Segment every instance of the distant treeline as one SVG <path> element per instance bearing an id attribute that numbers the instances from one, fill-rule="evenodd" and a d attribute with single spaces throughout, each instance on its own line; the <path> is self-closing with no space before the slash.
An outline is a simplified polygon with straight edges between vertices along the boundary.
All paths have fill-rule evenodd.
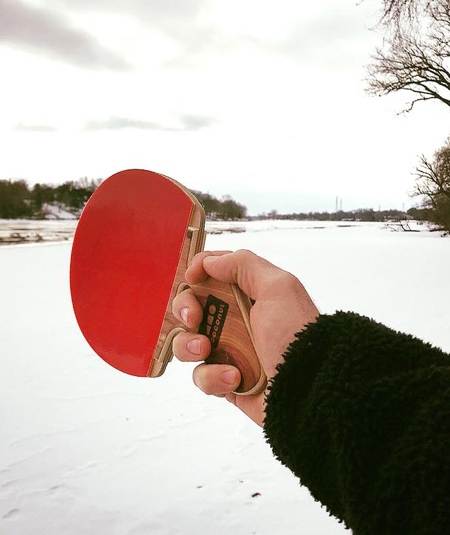
<path id="1" fill-rule="evenodd" d="M 27 218 L 32 219 L 43 219 L 48 216 L 48 206 L 56 206 L 78 216 L 86 202 L 98 186 L 102 180 L 94 180 L 82 178 L 76 181 L 69 181 L 59 185 L 37 184 L 30 188 L 25 180 L 0 180 L 0 218 L 11 219 Z M 247 214 L 247 208 L 227 195 L 220 200 L 208 193 L 192 191 L 203 205 L 208 217 L 223 220 L 244 219 Z"/>
<path id="2" fill-rule="evenodd" d="M 302 220 L 325 221 L 354 221 L 373 222 L 396 221 L 401 221 L 407 219 L 412 219 L 420 221 L 432 221 L 429 209 L 421 208 L 412 208 L 406 211 L 406 212 L 394 209 L 386 210 L 377 210 L 369 209 L 358 209 L 349 211 L 327 212 L 314 212 L 302 213 L 280 214 L 274 210 L 266 214 L 259 215 L 256 219 Z"/>
<path id="3" fill-rule="evenodd" d="M 0 180 L 0 218 L 9 219 L 27 218 L 36 219 L 45 218 L 46 214 L 45 205 L 57 205 L 76 215 L 79 214 L 84 205 L 100 182 L 99 180 L 89 180 L 85 177 L 77 181 L 69 181 L 59 185 L 35 184 L 31 189 L 25 180 Z"/>
<path id="4" fill-rule="evenodd" d="M 192 192 L 197 198 L 203 206 L 207 215 L 211 219 L 230 220 L 245 219 L 247 216 L 247 207 L 235 201 L 228 195 L 225 196 L 220 200 L 208 193 L 203 193 L 192 189 Z"/>

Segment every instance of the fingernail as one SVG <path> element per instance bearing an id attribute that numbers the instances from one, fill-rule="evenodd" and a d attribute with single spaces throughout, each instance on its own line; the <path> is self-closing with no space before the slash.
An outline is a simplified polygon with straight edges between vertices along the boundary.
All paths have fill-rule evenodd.
<path id="1" fill-rule="evenodd" d="M 182 319 L 185 324 L 187 324 L 189 315 L 189 308 L 186 307 L 186 308 L 181 309 L 180 314 Z"/>
<path id="2" fill-rule="evenodd" d="M 200 354 L 200 341 L 197 337 L 196 339 L 191 340 L 188 342 L 186 347 L 191 354 L 198 355 Z"/>
<path id="3" fill-rule="evenodd" d="M 234 370 L 228 370 L 221 373 L 221 381 L 228 385 L 234 385 L 236 382 L 237 378 L 236 371 Z"/>

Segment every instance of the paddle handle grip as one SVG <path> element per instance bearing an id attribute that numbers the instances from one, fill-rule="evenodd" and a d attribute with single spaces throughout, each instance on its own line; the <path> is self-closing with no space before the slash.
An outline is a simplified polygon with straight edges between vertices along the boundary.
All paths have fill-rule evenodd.
<path id="1" fill-rule="evenodd" d="M 192 287 L 204 311 L 203 319 L 199 329 L 199 333 L 207 336 L 211 343 L 212 352 L 205 362 L 219 364 L 230 364 L 238 368 L 241 373 L 241 382 L 235 393 L 243 395 L 249 395 L 259 393 L 266 387 L 267 380 L 256 352 L 255 346 L 250 324 L 251 301 L 236 285 L 222 282 L 210 278 L 204 283 Z"/>

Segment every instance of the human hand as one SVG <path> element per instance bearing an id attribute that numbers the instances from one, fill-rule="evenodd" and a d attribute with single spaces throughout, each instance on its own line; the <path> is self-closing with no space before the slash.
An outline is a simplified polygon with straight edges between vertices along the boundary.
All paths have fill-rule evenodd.
<path id="1" fill-rule="evenodd" d="M 294 339 L 296 333 L 300 331 L 309 323 L 314 322 L 319 312 L 303 286 L 296 277 L 249 251 L 242 250 L 233 253 L 215 252 L 204 252 L 196 255 L 186 272 L 186 282 L 191 285 L 198 284 L 211 277 L 221 281 L 238 285 L 254 302 L 250 312 L 250 321 L 258 357 L 269 381 L 275 376 L 277 365 L 283 361 L 283 354 Z M 241 379 L 239 369 L 226 364 L 209 364 L 203 363 L 195 368 L 193 375 L 194 383 L 205 393 L 223 397 L 233 403 L 258 424 L 263 426 L 266 392 L 247 396 L 237 395 L 233 392 L 239 385 Z M 179 360 L 187 362 L 201 362 L 207 358 L 211 350 L 210 342 L 206 336 L 189 331 L 177 335 L 173 342 L 173 352 Z M 198 330 L 203 314 L 202 308 L 192 289 L 187 289 L 174 298 L 172 309 L 174 315 L 190 329 Z"/>

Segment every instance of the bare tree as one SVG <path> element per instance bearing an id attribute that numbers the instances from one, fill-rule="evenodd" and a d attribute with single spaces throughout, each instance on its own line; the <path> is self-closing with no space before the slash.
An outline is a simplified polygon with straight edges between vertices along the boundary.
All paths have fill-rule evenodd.
<path id="1" fill-rule="evenodd" d="M 442 147 L 434 153 L 432 161 L 429 161 L 423 154 L 415 173 L 416 181 L 414 191 L 414 195 L 424 197 L 423 208 L 430 208 L 434 223 L 448 232 L 450 232 L 450 136 Z"/>
<path id="2" fill-rule="evenodd" d="M 401 91 L 412 93 L 413 97 L 404 111 L 411 111 L 416 103 L 420 101 L 437 100 L 450 107 L 450 0 L 384 0 L 384 13 L 382 21 L 390 32 L 382 48 L 378 48 L 373 56 L 373 62 L 368 68 L 368 90 L 370 94 L 381 96 Z"/>
<path id="3" fill-rule="evenodd" d="M 381 24 L 394 30 L 402 28 L 405 24 L 409 25 L 413 23 L 428 9 L 430 4 L 434 0 L 383 0 L 383 7 L 381 19 Z"/>

